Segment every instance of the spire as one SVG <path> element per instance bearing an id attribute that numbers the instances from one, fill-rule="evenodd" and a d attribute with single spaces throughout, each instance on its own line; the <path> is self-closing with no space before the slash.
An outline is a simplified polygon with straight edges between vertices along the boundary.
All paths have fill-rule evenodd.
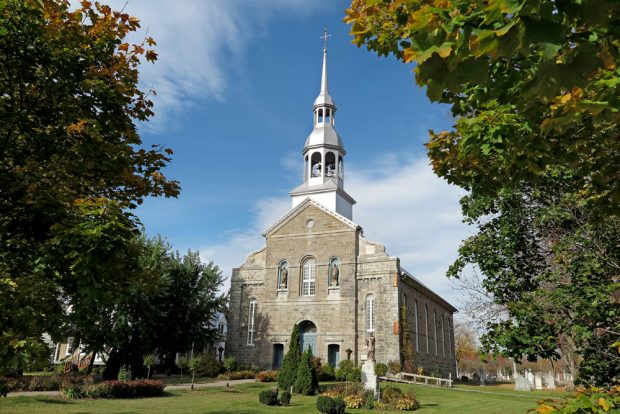
<path id="1" fill-rule="evenodd" d="M 323 29 L 325 34 L 321 37 L 324 41 L 322 74 L 321 83 L 321 87 L 319 95 L 316 99 L 314 103 L 314 107 L 327 105 L 335 107 L 334 101 L 329 94 L 328 89 L 327 64 L 327 39 L 332 36 L 327 34 L 327 29 Z"/>

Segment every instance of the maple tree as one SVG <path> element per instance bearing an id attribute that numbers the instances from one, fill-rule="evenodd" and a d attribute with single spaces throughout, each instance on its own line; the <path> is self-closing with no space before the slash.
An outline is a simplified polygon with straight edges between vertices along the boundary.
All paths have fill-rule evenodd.
<path id="1" fill-rule="evenodd" d="M 455 123 L 453 130 L 430 133 L 427 149 L 435 173 L 469 192 L 461 201 L 466 222 L 478 227 L 478 233 L 464 241 L 448 276 L 459 277 L 468 265 L 476 265 L 484 275 L 483 286 L 509 318 L 489 323 L 482 344 L 483 350 L 516 358 L 567 357 L 570 366 L 579 364 L 580 379 L 587 383 L 607 385 L 619 382 L 618 321 L 620 223 L 618 217 L 620 198 L 620 69 L 620 3 L 609 0 L 567 0 L 548 2 L 529 0 L 494 0 L 479 2 L 464 0 L 353 0 L 344 20 L 350 24 L 354 43 L 382 55 L 392 55 L 406 63 L 415 63 L 415 77 L 432 101 L 450 104 Z"/>
<path id="2" fill-rule="evenodd" d="M 73 10 L 67 0 L 1 0 L 0 6 L 0 212 L 0 366 L 3 370 L 18 369 L 24 357 L 42 347 L 40 337 L 45 332 L 59 336 L 68 304 L 92 301 L 114 301 L 114 293 L 128 284 L 127 272 L 119 272 L 119 268 L 132 267 L 131 241 L 138 234 L 136 217 L 130 212 L 148 196 L 177 196 L 179 183 L 166 179 L 161 170 L 170 160 L 171 150 L 160 146 L 142 148 L 136 124 L 153 116 L 150 92 L 138 88 L 139 67 L 142 61 L 154 62 L 158 55 L 150 48 L 156 44 L 150 37 L 139 44 L 129 44 L 124 38 L 141 27 L 138 19 L 99 3 L 83 1 Z"/>

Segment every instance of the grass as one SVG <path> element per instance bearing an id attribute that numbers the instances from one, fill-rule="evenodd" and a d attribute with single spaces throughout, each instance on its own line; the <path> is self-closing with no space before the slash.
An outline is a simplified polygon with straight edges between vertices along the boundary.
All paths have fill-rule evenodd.
<path id="1" fill-rule="evenodd" d="M 126 414 L 141 413 L 163 413 L 167 414 L 194 413 L 244 414 L 255 413 L 319 413 L 316 409 L 316 397 L 293 396 L 290 407 L 270 407 L 262 405 L 258 402 L 258 391 L 271 388 L 274 384 L 252 383 L 239 385 L 229 389 L 222 387 L 204 388 L 193 391 L 183 390 L 170 391 L 165 397 L 124 400 L 66 400 L 59 397 L 46 397 L 42 396 L 30 397 L 11 397 L 0 400 L 0 413 L 22 414 L 27 413 L 122 413 Z M 535 393 L 525 393 L 487 387 L 460 386 L 453 389 L 443 389 L 412 385 L 400 385 L 402 391 L 413 391 L 421 402 L 423 407 L 415 413 L 425 414 L 442 413 L 473 414 L 500 414 L 526 413 L 528 409 L 535 407 L 537 400 L 547 397 L 560 397 L 562 393 L 541 392 Z M 386 411 L 360 410 L 346 410 L 352 414 L 389 413 Z"/>

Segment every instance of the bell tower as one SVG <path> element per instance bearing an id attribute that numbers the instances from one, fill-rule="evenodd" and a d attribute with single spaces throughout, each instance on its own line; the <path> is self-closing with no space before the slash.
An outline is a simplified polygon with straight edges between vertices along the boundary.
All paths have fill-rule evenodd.
<path id="1" fill-rule="evenodd" d="M 327 33 L 324 29 L 323 63 L 320 92 L 313 105 L 313 129 L 306 140 L 303 152 L 304 183 L 290 192 L 293 208 L 308 197 L 327 208 L 351 220 L 352 216 L 352 206 L 357 202 L 344 191 L 344 157 L 346 153 L 342 140 L 335 129 L 335 121 L 336 105 L 328 90 L 327 63 Z"/>

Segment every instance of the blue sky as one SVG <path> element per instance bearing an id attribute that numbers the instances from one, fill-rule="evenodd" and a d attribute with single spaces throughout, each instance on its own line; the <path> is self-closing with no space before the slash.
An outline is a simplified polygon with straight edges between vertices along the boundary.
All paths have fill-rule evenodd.
<path id="1" fill-rule="evenodd" d="M 312 2 L 305 0 L 130 0 L 125 10 L 141 19 L 143 29 L 158 42 L 159 61 L 142 67 L 142 86 L 156 89 L 155 118 L 140 127 L 144 144 L 159 143 L 174 149 L 174 158 L 164 174 L 181 182 L 182 191 L 179 199 L 149 199 L 136 211 L 149 235 L 162 234 L 180 251 L 199 250 L 204 260 L 213 260 L 228 278 L 233 267 L 243 263 L 247 253 L 262 246 L 261 233 L 291 208 L 288 192 L 302 182 L 302 146 L 312 127 L 312 104 L 319 91 L 322 53 L 322 30 L 325 26 L 332 35 L 328 43 L 329 88 L 337 104 L 336 127 L 347 149 L 345 187 L 357 201 L 352 218 L 363 227 L 367 238 L 385 244 L 389 254 L 400 256 L 402 266 L 457 306 L 459 298 L 443 274 L 454 259 L 460 241 L 470 233 L 461 222 L 458 200 L 461 192 L 432 175 L 423 146 L 430 129 L 449 129 L 453 121 L 446 106 L 430 104 L 423 91 L 415 84 L 411 66 L 381 57 L 352 45 L 347 26 L 342 21 L 347 1 Z M 125 0 L 109 2 L 118 10 Z"/>

